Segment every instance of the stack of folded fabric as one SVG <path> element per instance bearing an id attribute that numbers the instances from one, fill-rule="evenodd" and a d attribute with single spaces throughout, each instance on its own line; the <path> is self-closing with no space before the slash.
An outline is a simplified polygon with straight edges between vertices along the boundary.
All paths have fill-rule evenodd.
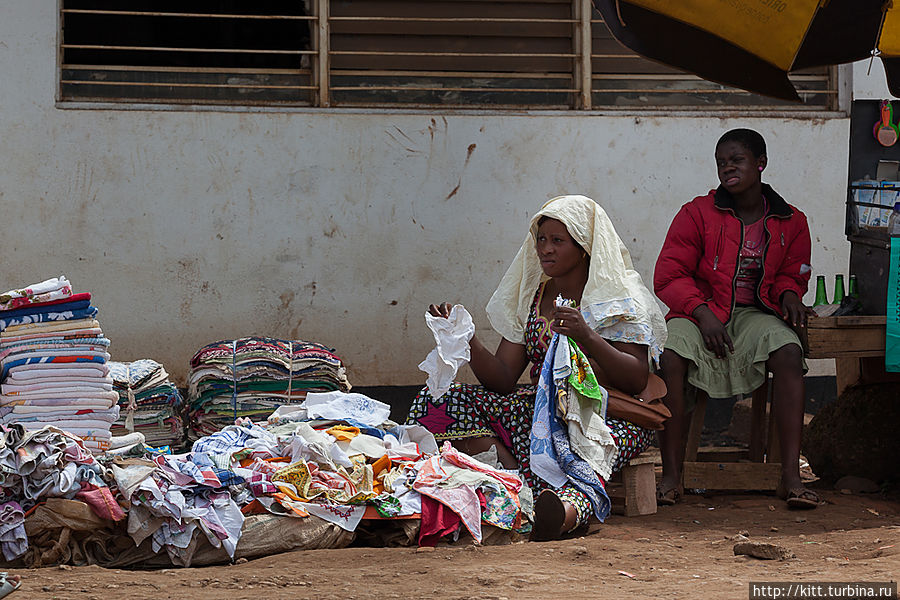
<path id="1" fill-rule="evenodd" d="M 143 359 L 129 363 L 113 361 L 109 363 L 114 388 L 119 396 L 120 416 L 111 429 L 114 436 L 125 436 L 132 432 L 143 433 L 146 444 L 153 446 L 181 447 L 185 441 L 184 421 L 182 416 L 183 406 L 183 399 L 178 389 L 169 379 L 168 373 L 160 363 L 149 359 Z"/>
<path id="2" fill-rule="evenodd" d="M 96 320 L 97 308 L 90 306 L 90 293 L 73 294 L 69 282 L 62 276 L 23 289 L 13 290 L 0 296 L 0 424 L 19 423 L 30 431 L 51 425 L 82 438 L 85 446 L 93 452 L 101 452 L 109 448 L 110 425 L 118 416 L 118 394 L 112 390 L 112 381 L 107 363 L 109 342 Z"/>
<path id="3" fill-rule="evenodd" d="M 260 337 L 248 337 L 235 340 L 224 340 L 202 347 L 191 360 L 188 395 L 191 424 L 189 435 L 192 440 L 215 432 L 232 423 L 239 417 L 247 417 L 253 420 L 263 419 L 281 404 L 302 403 L 308 392 L 349 391 L 350 385 L 340 358 L 332 350 L 318 343 L 297 340 L 291 341 Z"/>

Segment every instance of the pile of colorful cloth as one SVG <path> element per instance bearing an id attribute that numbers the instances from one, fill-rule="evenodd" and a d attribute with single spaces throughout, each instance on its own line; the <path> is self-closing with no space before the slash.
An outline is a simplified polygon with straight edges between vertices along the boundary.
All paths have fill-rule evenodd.
<path id="1" fill-rule="evenodd" d="M 326 391 L 349 391 L 350 387 L 342 362 L 332 349 L 317 343 L 298 340 L 284 340 L 262 337 L 247 337 L 239 339 L 218 341 L 203 347 L 191 358 L 191 370 L 188 377 L 188 401 L 190 416 L 189 438 L 195 439 L 215 432 L 243 417 L 255 420 L 263 419 L 281 404 L 295 404 L 303 401 L 309 392 Z"/>
<path id="2" fill-rule="evenodd" d="M 112 426 L 111 431 L 114 436 L 125 436 L 135 431 L 143 434 L 145 442 L 151 447 L 168 446 L 172 448 L 180 448 L 185 442 L 185 427 L 183 419 L 184 402 L 180 392 L 172 381 L 162 364 L 150 359 L 142 359 L 132 362 L 109 362 L 110 374 L 113 380 L 113 389 L 119 394 L 120 417 Z"/>
<path id="3" fill-rule="evenodd" d="M 32 543 L 35 548 L 24 557 L 26 566 L 53 565 L 53 555 L 78 564 L 139 564 L 163 556 L 173 565 L 191 566 L 196 554 L 215 548 L 224 560 L 241 556 L 241 540 L 248 524 L 263 519 L 284 521 L 281 532 L 306 523 L 311 531 L 320 531 L 323 526 L 354 536 L 361 522 L 390 524 L 405 532 L 406 544 L 430 545 L 468 533 L 475 542 L 482 542 L 486 525 L 510 535 L 527 523 L 523 484 L 518 476 L 456 451 L 447 443 L 439 449 L 432 434 L 419 425 L 398 425 L 388 420 L 389 406 L 361 394 L 311 393 L 304 403 L 283 406 L 266 421 L 254 423 L 246 419 L 194 442 L 189 453 L 163 454 L 142 443 L 93 457 L 77 438 L 52 427 L 28 433 L 20 425 L 0 426 L 0 511 L 7 511 L 0 530 L 7 561 L 22 555 Z M 60 527 L 64 517 L 50 515 L 60 504 L 56 497 L 83 501 L 103 522 L 92 528 L 107 538 L 101 545 L 120 550 L 88 555 L 88 544 L 59 533 L 45 534 L 41 527 Z M 82 544 L 75 551 L 47 553 L 48 545 Z M 43 514 L 23 518 L 30 508 L 40 504 Z M 94 533 L 83 532 L 81 541 Z"/>
<path id="4" fill-rule="evenodd" d="M 119 417 L 118 394 L 113 389 L 108 365 L 110 341 L 104 335 L 96 319 L 97 309 L 90 305 L 91 295 L 87 293 L 73 294 L 71 284 L 62 276 L 21 289 L 12 290 L 0 296 L 0 424 L 19 423 L 30 431 L 52 425 L 78 436 L 87 448 L 96 453 L 109 449 L 110 425 Z"/>
<path id="5" fill-rule="evenodd" d="M 353 532 L 370 509 L 378 516 L 420 518 L 419 544 L 434 545 L 444 535 L 468 531 L 476 542 L 482 539 L 482 521 L 509 531 L 523 524 L 519 495 L 523 483 L 517 476 L 455 451 L 447 442 L 440 450 L 431 434 L 421 426 L 400 426 L 388 420 L 389 406 L 362 395 L 333 392 L 320 394 L 311 393 L 306 402 L 277 410 L 266 423 L 252 423 L 248 418 L 194 442 L 189 454 L 144 456 L 123 461 L 121 456 L 110 465 L 118 487 L 130 506 L 128 531 L 138 545 L 151 538 L 154 551 L 166 551 L 174 564 L 189 565 L 199 536 L 233 557 L 245 515 L 271 514 L 294 518 L 316 517 Z"/>

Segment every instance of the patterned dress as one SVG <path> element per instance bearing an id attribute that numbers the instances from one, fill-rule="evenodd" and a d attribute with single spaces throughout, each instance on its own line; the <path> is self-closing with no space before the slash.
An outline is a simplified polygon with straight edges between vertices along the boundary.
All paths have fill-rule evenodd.
<path id="1" fill-rule="evenodd" d="M 537 385 L 532 384 L 519 387 L 515 392 L 505 395 L 494 393 L 479 385 L 454 383 L 446 394 L 436 401 L 425 387 L 415 399 L 407 417 L 407 424 L 420 424 L 433 433 L 438 441 L 491 436 L 497 436 L 517 459 L 523 477 L 535 496 L 549 486 L 530 470 L 530 436 Z M 530 374 L 533 381 L 537 379 L 552 336 L 547 319 L 538 315 L 544 283 L 536 291 L 525 330 L 525 348 L 531 367 Z M 653 432 L 621 419 L 607 417 L 606 422 L 619 450 L 612 472 L 620 470 L 625 463 L 648 448 L 653 440 Z M 580 518 L 590 506 L 586 496 L 566 485 L 560 496 L 576 505 Z"/>

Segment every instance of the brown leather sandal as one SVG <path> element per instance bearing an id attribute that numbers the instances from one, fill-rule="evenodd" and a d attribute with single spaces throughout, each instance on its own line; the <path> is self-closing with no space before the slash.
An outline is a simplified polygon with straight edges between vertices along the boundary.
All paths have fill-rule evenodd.
<path id="1" fill-rule="evenodd" d="M 657 485 L 656 492 L 657 506 L 669 506 L 674 505 L 680 501 L 683 494 L 682 487 L 677 486 L 666 489 L 661 488 Z"/>
<path id="2" fill-rule="evenodd" d="M 565 506 L 561 498 L 551 490 L 545 490 L 539 494 L 534 504 L 534 523 L 531 535 L 531 541 L 546 541 L 560 539 L 566 516 Z"/>
<path id="3" fill-rule="evenodd" d="M 787 502 L 788 508 L 803 509 L 813 509 L 817 508 L 821 501 L 818 495 L 813 491 L 804 487 L 797 487 L 789 490 L 780 497 Z"/>

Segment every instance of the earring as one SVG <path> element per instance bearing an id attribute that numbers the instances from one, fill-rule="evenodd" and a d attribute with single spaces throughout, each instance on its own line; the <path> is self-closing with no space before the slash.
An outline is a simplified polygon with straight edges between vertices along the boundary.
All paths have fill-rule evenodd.
<path id="1" fill-rule="evenodd" d="M 761 173 L 764 169 L 764 167 L 763 166 L 759 166 L 758 169 Z"/>

